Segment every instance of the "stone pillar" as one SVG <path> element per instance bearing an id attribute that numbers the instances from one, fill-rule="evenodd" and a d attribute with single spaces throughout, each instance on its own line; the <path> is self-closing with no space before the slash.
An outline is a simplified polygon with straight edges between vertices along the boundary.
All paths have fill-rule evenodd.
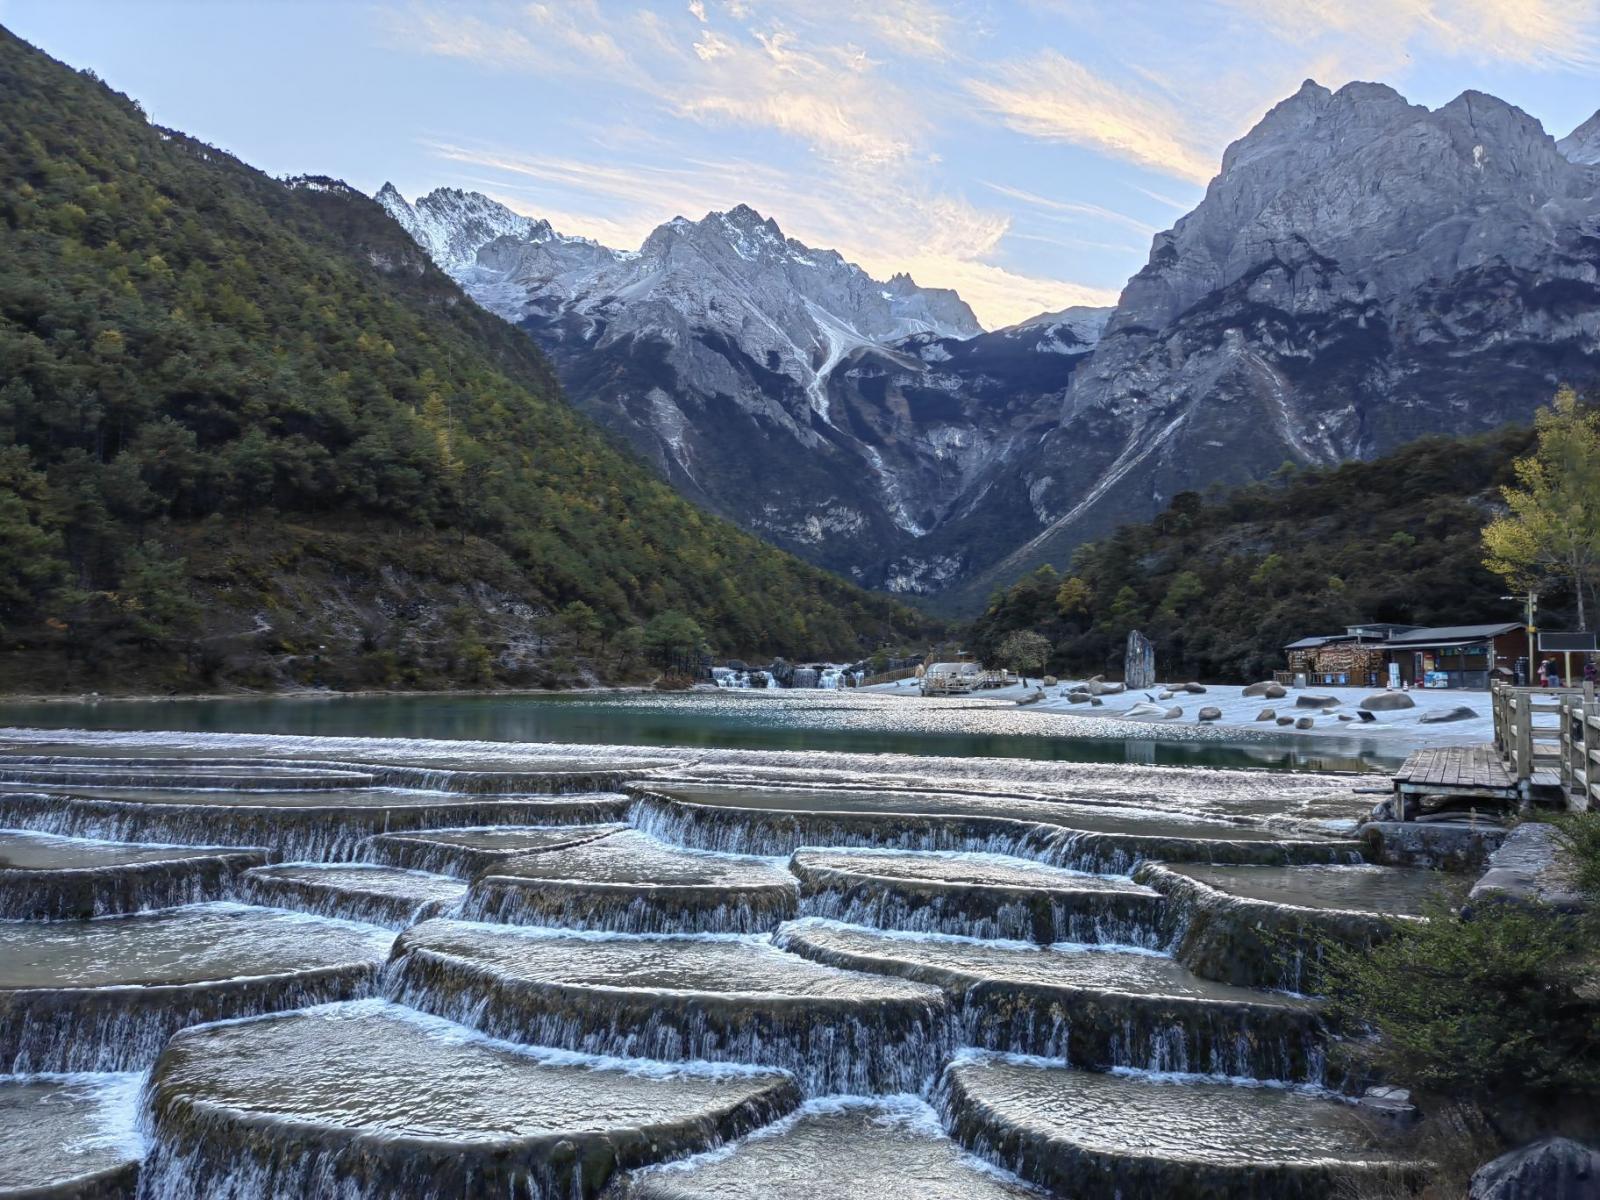
<path id="1" fill-rule="evenodd" d="M 1128 689 L 1152 687 L 1156 683 L 1154 645 L 1139 631 L 1133 630 L 1128 634 L 1124 666 L 1124 678 Z"/>

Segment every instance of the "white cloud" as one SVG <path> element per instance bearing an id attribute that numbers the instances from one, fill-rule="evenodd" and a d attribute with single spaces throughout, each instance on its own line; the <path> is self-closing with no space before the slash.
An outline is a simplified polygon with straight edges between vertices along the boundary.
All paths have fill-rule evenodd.
<path id="1" fill-rule="evenodd" d="M 1276 36 L 1296 45 L 1322 45 L 1347 65 L 1350 75 L 1387 73 L 1402 66 L 1410 48 L 1423 48 L 1482 62 L 1506 62 L 1534 68 L 1582 68 L 1600 62 L 1600 6 L 1593 0 L 1220 0 L 1224 4 L 1262 22 Z"/>
<path id="2" fill-rule="evenodd" d="M 814 150 L 856 166 L 878 166 L 906 158 L 925 124 L 912 106 L 874 71 L 878 64 L 858 50 L 848 47 L 804 48 L 793 34 L 782 30 L 733 39 L 708 30 L 693 45 L 699 68 L 667 92 L 677 113 L 703 122 L 728 122 L 770 129 L 798 138 Z"/>
<path id="3" fill-rule="evenodd" d="M 1089 219 L 1118 225 L 1145 235 L 1152 235 L 1159 231 L 1156 226 L 1097 204 L 1060 200 L 1042 196 L 1016 187 L 984 181 L 984 186 L 997 193 L 1060 216 L 1076 220 Z"/>
<path id="4" fill-rule="evenodd" d="M 1204 183 L 1216 173 L 1217 157 L 1207 146 L 1211 139 L 1173 102 L 1149 89 L 1133 90 L 1113 83 L 1051 49 L 1026 59 L 1007 62 L 988 76 L 967 82 L 973 95 L 1010 127 L 1029 136 L 1081 145 L 1191 182 Z"/>

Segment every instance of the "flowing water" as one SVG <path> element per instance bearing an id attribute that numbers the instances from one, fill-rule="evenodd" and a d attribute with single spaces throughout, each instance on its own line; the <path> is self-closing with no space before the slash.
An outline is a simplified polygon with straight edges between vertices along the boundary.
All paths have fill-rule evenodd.
<path id="1" fill-rule="evenodd" d="M 1314 912 L 1338 934 L 1365 938 L 1375 909 L 1412 911 L 1431 878 L 1349 864 L 1354 820 L 1370 803 L 1347 775 L 1232 769 L 1288 753 L 1266 742 L 1231 746 L 1201 728 L 1173 745 L 1230 769 L 1130 765 L 1113 721 L 1096 738 L 994 703 L 921 704 L 833 692 L 702 697 L 432 698 L 47 706 L 52 724 L 100 725 L 100 733 L 9 729 L 0 763 L 0 895 L 51 896 L 0 928 L 0 1188 L 141 1199 L 432 1200 L 487 1193 L 527 1200 L 838 1200 L 914 1194 L 927 1200 L 1113 1200 L 1199 1186 L 1208 1197 L 1333 1196 L 1373 1176 L 1405 1170 L 1358 1119 L 1329 1065 L 1319 1003 L 1238 983 L 1234 971 L 1282 977 L 1250 957 L 1261 926 Z M 1249 914 L 1238 922 L 1194 919 L 1202 901 Z"/>

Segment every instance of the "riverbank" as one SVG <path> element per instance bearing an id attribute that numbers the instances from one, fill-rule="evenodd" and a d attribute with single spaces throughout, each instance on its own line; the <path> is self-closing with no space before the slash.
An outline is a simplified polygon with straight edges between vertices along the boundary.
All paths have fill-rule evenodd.
<path id="1" fill-rule="evenodd" d="M 1102 696 L 1100 707 L 1068 701 L 1073 680 L 1043 689 L 1045 698 L 1024 706 L 1027 712 L 1079 718 L 1087 731 L 1112 722 L 1140 731 L 1123 730 L 1121 736 L 1180 737 L 1198 727 L 1231 734 L 1317 740 L 1361 738 L 1403 755 L 1422 746 L 1484 743 L 1494 737 L 1489 693 L 1459 690 L 1414 690 L 1403 694 L 1413 702 L 1414 708 L 1373 713 L 1374 721 L 1363 721 L 1357 713 L 1362 700 L 1378 693 L 1368 688 L 1289 688 L 1287 696 L 1276 700 L 1244 695 L 1244 685 L 1208 684 L 1200 695 L 1176 691 L 1170 700 L 1158 700 L 1166 686 Z M 1012 704 L 1037 694 L 1041 685 L 1032 680 L 1028 686 L 1018 685 L 925 702 L 969 705 L 978 700 Z M 881 695 L 918 696 L 916 679 L 874 686 L 861 691 Z M 1181 709 L 1181 715 L 1170 719 L 1129 714 L 1136 706 L 1153 704 Z M 1339 703 L 1333 707 L 1302 707 L 1299 700 L 1312 697 L 1331 697 Z M 1309 729 L 1277 724 L 1276 717 L 1312 718 Z M 1473 717 L 1442 722 L 1436 719 L 1460 707 L 1472 709 Z M 1197 715 L 1206 707 L 1219 709 L 1220 718 L 1201 723 Z M 1276 714 L 1271 720 L 1258 719 L 1266 709 Z"/>

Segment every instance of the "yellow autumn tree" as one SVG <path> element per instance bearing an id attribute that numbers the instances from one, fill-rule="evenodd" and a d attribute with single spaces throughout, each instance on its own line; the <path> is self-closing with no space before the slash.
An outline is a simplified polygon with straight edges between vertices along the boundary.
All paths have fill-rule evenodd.
<path id="1" fill-rule="evenodd" d="M 1586 591 L 1600 573 L 1600 411 L 1582 405 L 1573 389 L 1563 387 L 1552 404 L 1535 414 L 1537 444 L 1533 453 L 1514 462 L 1517 485 L 1501 489 L 1509 512 L 1491 521 L 1482 531 L 1486 565 L 1520 591 L 1533 590 L 1556 581 L 1570 585 L 1576 597 L 1578 628 L 1587 629 Z"/>

